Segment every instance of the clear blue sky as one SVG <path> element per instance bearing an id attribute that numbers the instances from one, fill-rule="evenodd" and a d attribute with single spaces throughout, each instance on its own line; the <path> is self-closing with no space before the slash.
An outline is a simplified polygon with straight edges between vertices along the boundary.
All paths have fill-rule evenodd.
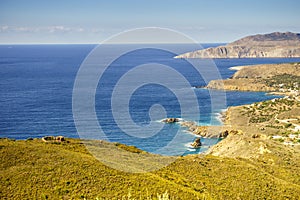
<path id="1" fill-rule="evenodd" d="M 300 32 L 300 0 L 294 0 L 205 0 L 97 0 L 48 0 L 0 0 L 0 43 L 98 43 L 112 35 L 123 31 L 129 29 L 153 26 L 173 29 L 181 32 L 193 38 L 199 42 L 229 42 L 250 34 L 275 32 L 276 31 L 283 31 Z"/>

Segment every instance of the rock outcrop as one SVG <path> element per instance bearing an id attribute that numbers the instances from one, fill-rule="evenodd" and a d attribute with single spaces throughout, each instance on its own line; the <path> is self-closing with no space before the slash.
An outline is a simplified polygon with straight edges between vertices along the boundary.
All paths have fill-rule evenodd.
<path id="1" fill-rule="evenodd" d="M 175 58 L 263 58 L 272 57 L 276 58 L 295 57 L 300 57 L 300 34 L 288 32 L 284 33 L 278 32 L 267 34 L 261 34 L 245 37 L 241 39 L 223 46 L 213 48 L 209 48 L 201 50 L 190 52 L 176 56 Z"/>
<path id="2" fill-rule="evenodd" d="M 228 136 L 228 134 L 232 133 L 231 129 L 229 132 L 227 129 L 224 129 L 224 131 L 222 126 L 200 126 L 198 125 L 194 122 L 186 121 L 182 121 L 184 122 L 180 122 L 180 125 L 184 127 L 187 127 L 189 132 L 190 132 L 201 137 L 208 138 L 224 138 Z"/>
<path id="3" fill-rule="evenodd" d="M 196 138 L 192 144 L 190 145 L 194 148 L 200 148 L 202 145 L 200 138 Z"/>
<path id="4" fill-rule="evenodd" d="M 179 119 L 177 118 L 167 118 L 163 120 L 162 121 L 162 122 L 167 123 L 172 123 L 179 122 Z"/>
<path id="5" fill-rule="evenodd" d="M 42 138 L 42 141 L 47 142 L 62 142 L 66 141 L 64 137 L 65 136 L 55 136 L 57 137 L 53 136 L 46 136 Z"/>

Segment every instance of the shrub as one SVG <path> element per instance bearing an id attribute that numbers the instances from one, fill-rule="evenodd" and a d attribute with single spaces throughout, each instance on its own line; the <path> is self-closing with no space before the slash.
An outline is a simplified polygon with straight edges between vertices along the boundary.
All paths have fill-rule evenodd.
<path id="1" fill-rule="evenodd" d="M 288 128 L 292 126 L 292 125 L 293 124 L 289 123 L 285 125 L 285 128 Z"/>

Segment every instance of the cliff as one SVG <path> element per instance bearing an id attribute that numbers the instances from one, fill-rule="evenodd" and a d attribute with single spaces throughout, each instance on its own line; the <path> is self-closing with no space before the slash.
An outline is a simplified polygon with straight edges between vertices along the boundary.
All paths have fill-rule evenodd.
<path id="1" fill-rule="evenodd" d="M 300 57 L 300 33 L 295 33 L 287 32 L 285 33 L 276 32 L 268 34 L 261 34 L 250 36 L 248 36 L 228 44 L 227 45 L 190 52 L 176 56 L 175 58 L 243 58 L 276 57 L 281 58 L 288 57 Z"/>

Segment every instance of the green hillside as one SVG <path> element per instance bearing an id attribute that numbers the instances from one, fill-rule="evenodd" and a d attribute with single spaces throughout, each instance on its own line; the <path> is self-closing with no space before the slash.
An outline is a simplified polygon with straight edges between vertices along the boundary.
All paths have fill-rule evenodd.
<path id="1" fill-rule="evenodd" d="M 300 195 L 299 158 L 292 155 L 292 149 L 282 154 L 278 153 L 269 158 L 267 154 L 259 158 L 251 160 L 239 158 L 224 158 L 206 155 L 179 157 L 173 163 L 156 171 L 148 173 L 127 173 L 110 168 L 100 162 L 90 154 L 80 140 L 69 139 L 65 142 L 46 143 L 39 139 L 19 141 L 0 139 L 0 155 L 1 159 L 0 170 L 0 199 L 259 199 L 299 199 Z M 134 148 L 118 144 L 102 142 L 103 145 L 112 146 L 130 151 L 133 156 L 144 153 Z M 268 162 L 271 158 L 274 162 Z"/>

